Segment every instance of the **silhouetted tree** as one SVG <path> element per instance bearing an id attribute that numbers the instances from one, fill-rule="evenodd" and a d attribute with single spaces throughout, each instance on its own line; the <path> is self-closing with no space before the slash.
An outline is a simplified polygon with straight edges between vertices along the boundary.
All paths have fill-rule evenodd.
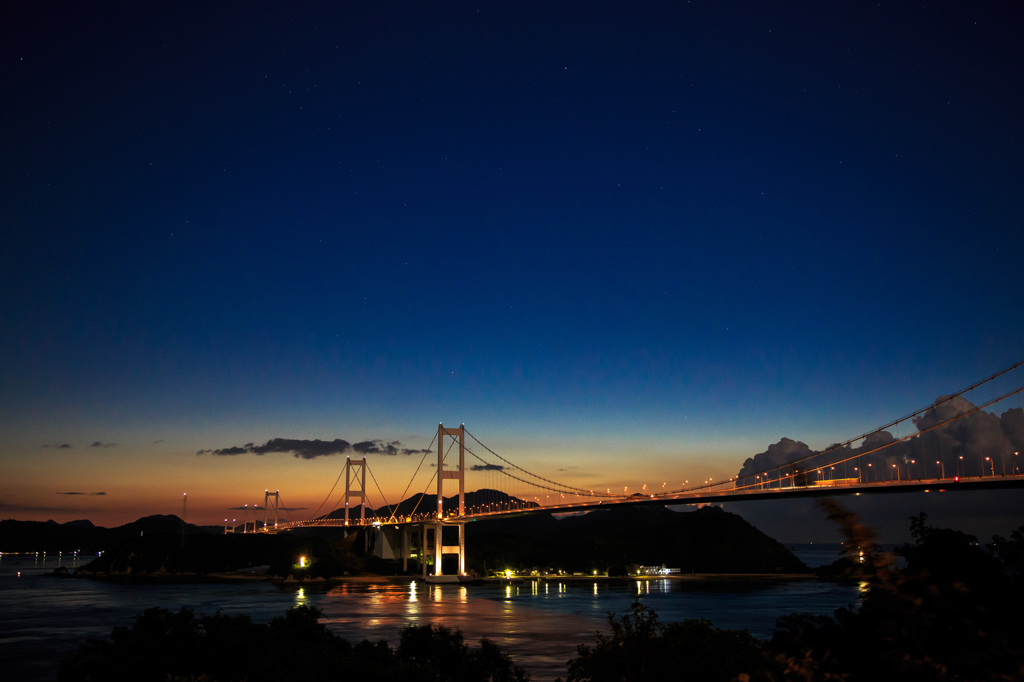
<path id="1" fill-rule="evenodd" d="M 597 633 L 597 643 L 592 647 L 582 644 L 578 646 L 576 657 L 568 662 L 567 682 L 627 682 L 649 680 L 694 680 L 704 682 L 729 682 L 744 674 L 746 680 L 770 680 L 773 664 L 762 649 L 761 644 L 746 630 L 726 630 L 715 628 L 709 620 L 689 620 L 664 626 L 660 624 L 654 611 L 637 601 L 621 616 L 609 615 L 610 635 Z"/>
<path id="2" fill-rule="evenodd" d="M 397 650 L 385 643 L 364 641 L 354 646 L 332 633 L 319 620 L 319 610 L 301 605 L 266 624 L 254 624 L 248 616 L 226 616 L 218 614 L 197 619 L 188 608 L 175 613 L 161 608 L 150 608 L 138 617 L 131 628 L 116 627 L 108 641 L 91 641 L 81 645 L 77 654 L 61 663 L 58 681 L 154 681 L 180 680 L 184 682 L 324 682 L 345 679 L 372 679 L 376 682 L 526 682 L 530 677 L 493 643 L 482 639 L 479 649 L 465 645 L 461 633 L 429 625 L 403 629 Z"/>
<path id="3" fill-rule="evenodd" d="M 957 531 L 927 526 L 924 513 L 911 519 L 911 532 L 915 542 L 899 549 L 908 562 L 905 568 L 899 569 L 891 555 L 877 551 L 873 532 L 861 524 L 856 516 L 834 501 L 821 503 L 830 519 L 838 523 L 845 537 L 844 552 L 851 568 L 850 577 L 862 582 L 865 590 L 859 610 L 840 609 L 833 618 L 795 614 L 782 619 L 770 646 L 787 664 L 785 676 L 811 680 L 837 679 L 868 680 L 883 674 L 902 680 L 1024 680 L 1024 628 L 1021 623 L 1022 585 L 1019 573 L 996 553 L 983 551 L 972 536 Z M 1009 541 L 1003 554 L 1014 557 L 1020 546 Z"/>

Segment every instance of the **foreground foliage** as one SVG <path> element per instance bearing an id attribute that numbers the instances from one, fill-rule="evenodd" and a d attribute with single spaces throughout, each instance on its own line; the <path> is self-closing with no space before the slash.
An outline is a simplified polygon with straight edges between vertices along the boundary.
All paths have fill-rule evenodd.
<path id="1" fill-rule="evenodd" d="M 354 645 L 330 632 L 318 619 L 321 613 L 313 607 L 299 606 L 265 624 L 256 624 L 247 616 L 227 616 L 219 614 L 197 618 L 185 607 L 177 613 L 153 607 L 137 617 L 131 628 L 115 627 L 109 641 L 91 641 L 82 645 L 75 656 L 61 663 L 58 681 L 163 682 L 170 680 L 204 680 L 208 682 L 315 682 L 345 679 L 370 679 L 381 682 L 525 682 L 530 677 L 493 643 L 483 639 L 479 648 L 468 647 L 460 632 L 430 625 L 406 627 L 401 633 L 399 645 L 394 650 L 385 642 L 364 641 Z"/>
<path id="2" fill-rule="evenodd" d="M 905 680 L 1024 680 L 1024 584 L 1021 561 L 1024 550 L 1024 528 L 1014 531 L 1009 541 L 997 536 L 987 548 L 980 547 L 974 537 L 958 531 L 927 526 L 925 514 L 910 518 L 913 541 L 898 552 L 906 559 L 906 568 L 899 569 L 891 555 L 878 551 L 874 532 L 859 523 L 857 517 L 833 501 L 821 505 L 844 532 L 846 560 L 855 566 L 848 577 L 860 581 L 865 591 L 859 610 L 840 609 L 833 618 L 794 614 L 780 620 L 770 648 L 787 661 L 787 667 L 798 680 L 836 679 L 867 680 L 883 675 Z"/>
<path id="3" fill-rule="evenodd" d="M 759 642 L 746 631 L 719 630 L 703 619 L 662 626 L 653 612 L 638 602 L 626 615 L 609 617 L 611 635 L 598 634 L 595 646 L 579 645 L 577 657 L 568 662 L 568 682 L 619 682 L 649 680 L 691 680 L 717 682 L 768 680 L 821 681 L 831 680 L 870 681 L 894 679 L 911 682 L 1024 680 L 1024 527 L 1013 532 L 1009 540 L 997 536 L 987 548 L 980 547 L 974 537 L 960 532 L 928 526 L 924 514 L 910 519 L 914 543 L 900 548 L 907 565 L 899 569 L 893 556 L 879 551 L 873 531 L 860 524 L 855 516 L 833 501 L 822 505 L 844 534 L 846 578 L 860 583 L 864 592 L 860 609 L 839 609 L 833 617 L 794 613 L 778 620 L 776 633 L 769 642 Z"/>
<path id="4" fill-rule="evenodd" d="M 742 675 L 754 680 L 770 680 L 773 664 L 766 656 L 761 644 L 747 631 L 717 629 L 706 619 L 689 620 L 665 626 L 659 623 L 655 612 L 636 601 L 627 614 L 609 617 L 611 635 L 598 634 L 596 646 L 578 645 L 578 656 L 568 662 L 568 682 L 618 682 L 648 680 L 699 680 L 703 682 L 728 682 Z"/>

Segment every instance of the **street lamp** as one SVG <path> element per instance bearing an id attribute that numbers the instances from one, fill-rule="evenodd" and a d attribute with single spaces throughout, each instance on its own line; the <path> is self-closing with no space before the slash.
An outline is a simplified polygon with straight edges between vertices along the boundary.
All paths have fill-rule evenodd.
<path id="1" fill-rule="evenodd" d="M 940 464 L 941 474 L 941 478 L 945 479 L 944 478 L 944 463 L 940 460 L 941 461 L 936 461 L 937 464 Z"/>
<path id="2" fill-rule="evenodd" d="M 994 461 L 992 461 L 990 457 L 985 457 L 985 460 L 990 462 L 991 470 L 991 474 L 994 478 Z"/>
<path id="3" fill-rule="evenodd" d="M 897 481 L 901 480 L 899 478 L 899 476 L 900 472 L 898 467 L 896 464 L 892 464 L 893 468 L 896 469 L 897 477 Z"/>

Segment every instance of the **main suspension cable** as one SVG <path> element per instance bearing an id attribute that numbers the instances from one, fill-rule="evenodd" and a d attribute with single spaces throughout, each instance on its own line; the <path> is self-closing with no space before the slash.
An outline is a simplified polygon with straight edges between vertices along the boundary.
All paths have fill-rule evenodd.
<path id="1" fill-rule="evenodd" d="M 442 457 L 440 465 L 428 481 L 425 487 L 411 513 L 410 518 L 414 515 L 420 504 L 424 498 L 427 490 L 434 479 L 438 474 L 443 466 L 448 454 L 456 441 L 453 439 L 448 449 Z"/>
<path id="2" fill-rule="evenodd" d="M 527 475 L 565 489 L 587 494 L 593 496 L 609 496 L 584 489 L 560 483 L 540 476 L 524 469 L 499 455 L 478 439 L 467 430 L 465 432 L 475 441 L 493 455 L 502 461 Z M 545 487 L 534 483 L 517 478 L 519 480 L 529 484 L 544 488 Z M 561 490 L 556 492 L 562 492 Z"/>
<path id="3" fill-rule="evenodd" d="M 424 454 L 418 466 L 402 494 L 399 500 L 398 506 L 405 500 L 405 496 L 411 486 L 427 456 L 431 453 L 431 449 L 438 435 L 435 433 L 428 447 L 424 450 Z M 392 513 L 391 517 L 389 518 L 389 522 L 393 520 L 398 509 L 396 506 Z"/>
<path id="4" fill-rule="evenodd" d="M 579 491 L 579 492 L 569 494 L 578 494 L 581 492 L 587 496 L 600 497 L 614 497 L 613 495 L 603 494 L 592 491 L 585 491 L 567 486 L 563 486 L 564 489 L 560 489 L 547 486 L 524 479 L 504 471 L 504 469 L 501 469 L 497 472 L 504 475 L 533 487 L 560 493 L 565 493 L 569 490 Z M 472 451 L 469 447 L 465 447 L 466 451 L 486 465 L 494 467 L 491 464 Z M 542 480 L 546 481 L 555 485 L 563 485 L 553 481 L 549 481 L 538 476 Z M 518 469 L 520 467 L 514 467 Z"/>
<path id="5" fill-rule="evenodd" d="M 315 519 L 317 512 L 326 504 L 341 478 L 345 471 L 345 467 L 343 466 L 340 473 L 331 489 L 325 499 L 310 516 Z"/>
<path id="6" fill-rule="evenodd" d="M 779 470 L 786 466 L 792 466 L 806 462 L 814 458 L 846 447 L 857 441 L 890 428 L 952 400 L 1011 371 L 1024 364 L 1024 359 L 1013 365 L 994 374 L 958 392 L 945 397 L 924 408 L 915 411 L 902 418 L 840 443 L 831 446 L 822 451 L 761 472 L 756 472 L 747 475 L 761 474 Z M 988 403 L 990 405 L 1012 395 L 1019 391 L 1013 391 L 995 401 Z M 977 410 L 972 410 L 961 417 Z"/>
<path id="7" fill-rule="evenodd" d="M 366 469 L 369 471 L 371 478 L 378 489 L 378 491 L 381 495 L 386 508 L 391 508 L 374 476 L 372 470 L 367 465 Z M 374 512 L 375 519 L 378 515 L 375 509 Z"/>
<path id="8" fill-rule="evenodd" d="M 950 418 L 925 429 L 892 441 L 867 452 L 859 453 L 843 459 L 830 462 L 823 466 L 832 466 L 855 460 L 907 441 L 967 417 L 1016 394 L 1018 395 L 1024 392 L 1024 385 L 997 397 L 987 403 L 979 405 L 968 411 Z M 833 451 L 830 449 L 804 459 L 789 463 L 767 470 L 761 473 L 779 472 L 781 481 L 781 470 L 786 467 L 801 463 L 815 456 Z M 711 489 L 722 485 L 728 481 L 720 483 L 703 484 L 686 489 L 664 494 L 669 495 L 678 492 L 687 492 L 705 489 Z M 757 487 L 757 482 L 736 487 L 742 489 L 748 487 Z M 789 478 L 796 474 L 786 474 L 784 478 Z"/>

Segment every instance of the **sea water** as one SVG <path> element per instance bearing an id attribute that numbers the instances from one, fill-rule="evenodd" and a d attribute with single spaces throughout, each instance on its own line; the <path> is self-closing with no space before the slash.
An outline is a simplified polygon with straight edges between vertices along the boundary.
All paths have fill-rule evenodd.
<path id="1" fill-rule="evenodd" d="M 710 584 L 660 579 L 609 581 L 530 581 L 477 585 L 431 585 L 420 582 L 365 581 L 312 585 L 283 585 L 259 581 L 219 584 L 124 584 L 85 579 L 59 579 L 45 576 L 59 564 L 71 569 L 92 557 L 37 558 L 31 555 L 0 556 L 0 664 L 5 680 L 45 680 L 54 678 L 59 660 L 74 653 L 79 643 L 89 638 L 106 638 L 115 625 L 130 625 L 133 617 L 149 607 L 190 608 L 197 614 L 246 614 L 263 623 L 303 603 L 321 609 L 325 625 L 350 641 L 383 639 L 394 645 L 404 625 L 433 623 L 460 630 L 471 644 L 485 637 L 496 643 L 541 682 L 565 675 L 565 664 L 575 653 L 577 643 L 593 643 L 595 631 L 607 630 L 608 613 L 623 613 L 637 598 L 656 611 L 662 623 L 703 617 L 724 628 L 748 628 L 756 637 L 769 638 L 779 617 L 793 612 L 827 614 L 858 601 L 857 587 L 813 580 L 771 583 Z"/>

